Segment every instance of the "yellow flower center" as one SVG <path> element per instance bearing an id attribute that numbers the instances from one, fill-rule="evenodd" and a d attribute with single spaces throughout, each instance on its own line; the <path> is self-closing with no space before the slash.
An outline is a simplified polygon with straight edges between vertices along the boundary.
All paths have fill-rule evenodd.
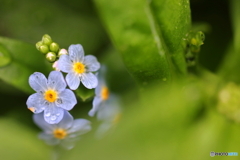
<path id="1" fill-rule="evenodd" d="M 56 91 L 51 89 L 50 89 L 46 91 L 44 95 L 45 100 L 46 100 L 50 102 L 54 102 L 58 97 L 58 95 Z"/>
<path id="2" fill-rule="evenodd" d="M 64 139 L 67 135 L 67 134 L 66 130 L 65 130 L 61 128 L 56 128 L 53 132 L 54 137 L 58 139 Z"/>
<path id="3" fill-rule="evenodd" d="M 80 74 L 85 72 L 85 65 L 79 62 L 76 62 L 75 64 L 74 62 L 73 69 L 76 73 Z"/>
<path id="4" fill-rule="evenodd" d="M 109 92 L 108 88 L 104 86 L 105 87 L 102 87 L 101 93 L 101 97 L 103 100 L 107 100 L 109 97 Z"/>

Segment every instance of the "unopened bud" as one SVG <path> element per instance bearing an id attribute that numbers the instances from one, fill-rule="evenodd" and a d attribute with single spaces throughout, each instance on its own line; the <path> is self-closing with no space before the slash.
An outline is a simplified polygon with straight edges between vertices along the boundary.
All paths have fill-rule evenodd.
<path id="1" fill-rule="evenodd" d="M 59 45 L 57 43 L 53 42 L 50 44 L 50 51 L 57 53 L 59 49 Z"/>
<path id="2" fill-rule="evenodd" d="M 46 58 L 50 63 L 51 61 L 51 63 L 55 61 L 57 56 L 56 55 L 54 52 L 49 52 L 46 54 Z"/>
<path id="3" fill-rule="evenodd" d="M 38 51 L 40 47 L 41 46 L 43 45 L 42 41 L 40 41 L 36 43 L 36 47 Z"/>
<path id="4" fill-rule="evenodd" d="M 39 51 L 44 54 L 48 53 L 49 51 L 49 47 L 46 45 L 42 45 L 39 47 Z"/>
<path id="5" fill-rule="evenodd" d="M 61 55 L 67 55 L 68 53 L 69 52 L 65 49 L 61 49 L 58 53 L 59 58 Z"/>
<path id="6" fill-rule="evenodd" d="M 43 44 L 48 45 L 50 45 L 52 42 L 52 40 L 50 36 L 46 34 L 42 37 L 42 40 Z"/>

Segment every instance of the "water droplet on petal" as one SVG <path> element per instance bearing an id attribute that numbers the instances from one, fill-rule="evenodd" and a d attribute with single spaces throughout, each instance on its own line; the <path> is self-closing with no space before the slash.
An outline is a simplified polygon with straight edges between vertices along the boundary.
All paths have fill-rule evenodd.
<path id="1" fill-rule="evenodd" d="M 54 115 L 51 117 L 51 120 L 56 120 L 57 117 Z"/>
<path id="2" fill-rule="evenodd" d="M 62 99 L 58 98 L 57 101 L 58 104 L 62 104 Z"/>
<path id="3" fill-rule="evenodd" d="M 44 115 L 47 117 L 48 117 L 52 114 L 49 112 L 48 112 Z"/>

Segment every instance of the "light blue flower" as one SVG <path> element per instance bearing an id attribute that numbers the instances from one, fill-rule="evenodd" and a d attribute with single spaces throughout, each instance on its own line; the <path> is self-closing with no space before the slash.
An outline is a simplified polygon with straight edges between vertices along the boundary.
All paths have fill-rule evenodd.
<path id="1" fill-rule="evenodd" d="M 69 54 L 70 55 L 61 55 L 60 58 L 58 62 L 58 68 L 62 71 L 66 73 L 68 73 L 66 77 L 66 81 L 70 89 L 75 90 L 79 87 L 81 81 L 85 87 L 89 89 L 96 88 L 98 83 L 97 77 L 92 73 L 96 71 L 100 68 L 100 64 L 97 60 L 95 56 L 90 55 L 84 56 L 84 52 L 83 47 L 79 44 L 75 44 L 77 45 L 71 45 L 68 50 Z"/>
<path id="2" fill-rule="evenodd" d="M 95 96 L 93 102 L 93 108 L 88 112 L 89 116 L 93 117 L 96 113 L 98 121 L 101 121 L 101 123 L 97 131 L 97 136 L 101 136 L 100 137 L 106 132 L 113 126 L 118 123 L 118 122 L 121 117 L 121 109 L 119 105 L 120 104 L 119 101 L 118 97 L 110 92 L 109 89 L 106 84 L 105 80 L 103 76 L 105 71 L 102 69 L 105 67 L 102 67 L 98 75 L 98 79 L 99 81 L 98 85 L 95 90 Z"/>
<path id="3" fill-rule="evenodd" d="M 105 103 L 101 104 L 96 114 L 97 114 L 97 118 L 100 122 L 101 121 L 100 125 L 98 128 L 96 132 L 96 136 L 99 138 L 103 137 L 106 133 L 114 128 L 119 122 L 121 120 L 122 112 L 120 105 L 119 100 L 117 96 L 111 96 L 109 100 Z"/>
<path id="4" fill-rule="evenodd" d="M 64 115 L 62 120 L 57 124 L 50 124 L 45 121 L 42 113 L 38 114 L 34 114 L 33 119 L 36 125 L 38 125 L 43 131 L 43 132 L 39 134 L 39 138 L 44 140 L 47 144 L 52 145 L 59 145 L 67 149 L 70 149 L 74 147 L 74 145 L 75 141 L 79 139 L 79 136 L 86 133 L 90 131 L 91 129 L 90 121 L 83 119 L 75 119 L 75 121 L 68 111 L 64 111 Z"/>
<path id="5" fill-rule="evenodd" d="M 63 117 L 63 114 L 64 110 L 70 110 L 76 105 L 77 101 L 75 95 L 72 90 L 66 89 L 67 85 L 61 72 L 57 71 L 51 71 L 47 80 L 46 78 L 42 73 L 38 72 L 33 73 L 29 78 L 29 83 L 30 85 L 37 93 L 30 95 L 26 102 L 27 106 L 32 112 L 37 113 L 44 111 L 44 117 L 45 121 L 51 124 L 54 124 L 60 122 Z"/>

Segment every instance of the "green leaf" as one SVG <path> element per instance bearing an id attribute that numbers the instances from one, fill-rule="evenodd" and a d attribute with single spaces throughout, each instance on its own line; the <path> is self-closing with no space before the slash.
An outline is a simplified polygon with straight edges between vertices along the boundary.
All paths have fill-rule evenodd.
<path id="1" fill-rule="evenodd" d="M 189 0 L 173 0 L 169 1 L 163 0 L 150 0 L 149 2 L 154 15 L 155 15 L 158 26 L 161 31 L 169 52 L 172 56 L 173 61 L 177 70 L 182 74 L 186 74 L 186 64 L 184 54 L 185 48 L 182 46 L 183 40 L 186 36 L 186 34 L 190 31 L 191 23 L 190 9 Z"/>
<path id="2" fill-rule="evenodd" d="M 43 56 L 35 47 L 35 45 L 11 39 L 3 37 L 0 37 L 0 43 L 3 47 L 4 46 L 11 56 L 13 60 L 13 61 L 17 61 L 22 64 L 36 70 L 37 71 L 46 71 L 48 70 L 50 65 L 45 65 L 48 64 Z"/>
<path id="3" fill-rule="evenodd" d="M 212 151 L 219 152 L 239 152 L 240 130 L 239 124 L 235 124 L 229 121 L 214 108 L 212 106 L 208 108 L 203 108 L 202 103 L 206 96 L 201 93 L 205 85 L 200 86 L 196 83 L 187 84 L 184 88 L 174 85 L 171 91 L 166 87 L 159 87 L 155 86 L 145 93 L 145 101 L 136 104 L 129 102 L 124 111 L 118 125 L 108 134 L 100 140 L 94 140 L 92 136 L 85 137 L 81 139 L 76 147 L 67 154 L 63 155 L 61 159 L 75 160 L 76 159 L 88 159 L 121 160 L 125 159 L 134 160 L 162 160 L 160 159 L 169 160 L 181 159 L 192 160 L 210 159 L 209 153 Z"/>
<path id="4" fill-rule="evenodd" d="M 2 67 L 10 63 L 11 59 L 10 55 L 6 49 L 6 48 L 3 47 L 5 46 L 0 45 L 0 67 Z"/>
<path id="5" fill-rule="evenodd" d="M 80 85 L 80 87 L 75 91 L 78 97 L 80 97 L 82 101 L 86 101 L 91 99 L 94 95 L 94 89 L 88 89 L 82 85 Z"/>
<path id="6" fill-rule="evenodd" d="M 95 3 L 98 9 L 102 19 L 112 40 L 118 51 L 119 51 L 128 70 L 134 77 L 137 82 L 142 86 L 149 84 L 154 81 L 160 82 L 171 81 L 171 65 L 168 59 L 167 49 L 164 46 L 164 41 L 161 36 L 158 32 L 156 28 L 154 19 L 150 10 L 146 2 L 142 0 L 116 0 L 112 1 L 104 0 L 95 0 Z"/>
<path id="7" fill-rule="evenodd" d="M 232 0 L 231 6 L 232 16 L 233 31 L 234 33 L 233 43 L 229 44 L 229 46 L 226 52 L 226 54 L 224 58 L 223 57 L 223 61 L 218 70 L 218 74 L 222 76 L 224 79 L 240 83 L 240 76 L 239 72 L 236 71 L 236 69 L 240 68 L 240 62 L 239 64 L 240 58 L 240 16 L 240 1 L 236 0 Z"/>
<path id="8" fill-rule="evenodd" d="M 5 119 L 1 118 L 0 121 L 1 128 L 0 139 L 1 143 L 0 147 L 1 159 L 14 160 L 18 159 L 19 160 L 33 159 L 36 160 L 49 159 L 50 157 L 50 148 L 44 144 L 44 142 L 39 139 L 38 140 L 37 134 L 39 134 L 20 123 L 19 123 L 15 120 L 9 118 L 5 118 Z"/>
<path id="9" fill-rule="evenodd" d="M 239 46 L 240 42 L 240 1 L 238 0 L 232 0 L 231 3 L 231 4 L 232 20 L 234 36 L 234 47 L 236 50 L 236 51 L 240 52 L 240 44 Z"/>
<path id="10" fill-rule="evenodd" d="M 11 63 L 10 60 L 3 60 L 5 61 L 5 66 L 0 67 L 0 79 L 9 84 L 27 93 L 32 93 L 33 91 L 30 87 L 28 83 L 28 79 L 31 74 L 37 71 L 40 72 L 46 73 L 50 71 L 50 68 L 51 64 L 50 64 L 45 61 L 45 57 L 40 53 L 37 50 L 34 45 L 18 41 L 13 40 L 6 38 L 0 37 L 0 51 L 5 54 L 3 55 L 6 57 L 11 57 Z M 6 64 L 7 61 L 8 64 Z"/>

